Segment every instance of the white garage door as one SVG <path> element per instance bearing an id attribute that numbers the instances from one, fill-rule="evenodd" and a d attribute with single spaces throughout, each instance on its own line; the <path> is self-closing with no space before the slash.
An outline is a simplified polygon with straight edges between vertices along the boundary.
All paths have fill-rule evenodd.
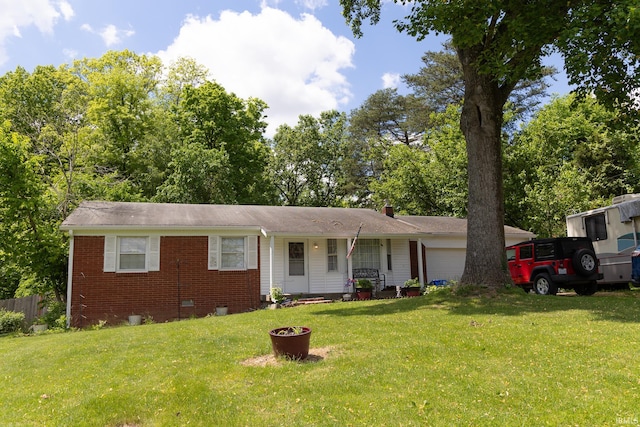
<path id="1" fill-rule="evenodd" d="M 433 280 L 459 280 L 462 275 L 464 269 L 465 255 L 465 249 L 430 249 L 429 247 L 426 251 L 427 267 L 427 279 L 429 282 Z"/>

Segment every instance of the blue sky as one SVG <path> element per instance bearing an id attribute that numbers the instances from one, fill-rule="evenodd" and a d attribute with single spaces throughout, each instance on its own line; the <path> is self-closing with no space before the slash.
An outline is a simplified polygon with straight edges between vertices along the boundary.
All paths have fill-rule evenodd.
<path id="1" fill-rule="evenodd" d="M 400 34 L 393 28 L 392 19 L 404 17 L 406 8 L 389 2 L 385 3 L 381 22 L 376 26 L 365 25 L 363 38 L 355 39 L 341 14 L 339 0 L 0 0 L 0 75 L 21 66 L 31 72 L 36 65 L 59 65 L 84 57 L 99 57 L 109 50 L 129 49 L 137 53 L 158 55 L 166 66 L 179 57 L 189 56 L 208 68 L 211 78 L 242 98 L 257 97 L 268 103 L 269 136 L 282 123 L 295 124 L 299 114 L 317 115 L 322 111 L 333 109 L 348 112 L 361 105 L 367 96 L 382 88 L 400 85 L 399 75 L 418 72 L 424 51 L 440 49 L 444 38 L 433 36 L 419 43 L 406 34 Z M 569 89 L 563 76 L 559 77 L 550 92 L 565 94 Z M 561 68 L 555 58 L 552 63 Z"/>

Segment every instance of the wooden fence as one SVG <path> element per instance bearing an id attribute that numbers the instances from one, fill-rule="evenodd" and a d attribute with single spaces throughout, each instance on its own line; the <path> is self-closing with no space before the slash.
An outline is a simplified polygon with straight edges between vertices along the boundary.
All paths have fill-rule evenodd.
<path id="1" fill-rule="evenodd" d="M 9 311 L 21 312 L 25 314 L 25 322 L 29 324 L 40 315 L 42 314 L 42 310 L 39 306 L 39 302 L 41 301 L 41 296 L 36 295 L 25 297 L 12 299 L 0 300 L 0 307 L 4 308 Z"/>

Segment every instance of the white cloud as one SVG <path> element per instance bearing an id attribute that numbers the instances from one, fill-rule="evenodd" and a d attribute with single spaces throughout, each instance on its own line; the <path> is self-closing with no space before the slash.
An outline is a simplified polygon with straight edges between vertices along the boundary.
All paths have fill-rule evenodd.
<path id="1" fill-rule="evenodd" d="M 4 64 L 8 59 L 5 46 L 6 40 L 11 37 L 21 37 L 20 29 L 34 25 L 41 32 L 45 34 L 52 34 L 54 26 L 61 16 L 67 21 L 71 19 L 74 15 L 73 9 L 66 0 L 29 0 L 25 1 L 5 0 L 0 0 L 0 9 L 2 12 L 0 15 L 0 65 Z"/>
<path id="2" fill-rule="evenodd" d="M 71 60 L 75 59 L 78 55 L 78 51 L 73 49 L 71 49 L 65 48 L 67 49 L 63 49 L 63 55 L 70 60 Z"/>
<path id="3" fill-rule="evenodd" d="M 243 98 L 256 97 L 266 101 L 269 107 L 266 113 L 269 124 L 267 135 L 272 136 L 277 126 L 284 123 L 295 124 L 300 113 L 316 115 L 323 111 L 337 108 L 352 97 L 346 77 L 340 72 L 346 68 L 353 67 L 352 60 L 355 48 L 351 41 L 341 36 L 336 36 L 312 15 L 302 14 L 298 20 L 283 11 L 264 6 L 260 13 L 256 15 L 246 12 L 223 11 L 217 19 L 190 16 L 185 20 L 178 36 L 166 50 L 156 53 L 166 65 L 180 57 L 191 57 L 210 70 L 211 77 L 227 90 Z"/>
<path id="4" fill-rule="evenodd" d="M 320 9 L 321 8 L 327 6 L 327 0 L 296 0 L 296 3 L 300 4 L 306 8 L 312 10 Z"/>
<path id="5" fill-rule="evenodd" d="M 401 77 L 400 78 L 400 74 L 394 73 L 386 73 L 382 75 L 383 88 L 387 89 L 388 88 L 396 88 L 399 86 Z"/>
<path id="6" fill-rule="evenodd" d="M 119 29 L 113 24 L 108 25 L 101 30 L 95 30 L 88 24 L 82 24 L 81 29 L 90 33 L 99 35 L 107 47 L 111 47 L 118 44 L 122 42 L 123 38 L 130 37 L 134 35 L 135 31 L 131 30 L 127 30 Z"/>

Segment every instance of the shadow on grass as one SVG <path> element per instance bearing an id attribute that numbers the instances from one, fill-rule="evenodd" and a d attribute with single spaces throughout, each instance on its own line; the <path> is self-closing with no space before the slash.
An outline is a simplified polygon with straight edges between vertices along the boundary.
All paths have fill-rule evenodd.
<path id="1" fill-rule="evenodd" d="M 395 313 L 429 309 L 447 310 L 451 315 L 489 315 L 518 316 L 531 313 L 547 313 L 557 311 L 579 310 L 591 312 L 595 320 L 601 320 L 625 323 L 640 323 L 640 290 L 611 292 L 599 292 L 591 296 L 579 296 L 572 292 L 560 293 L 555 296 L 543 296 L 525 293 L 519 290 L 510 290 L 491 297 L 483 296 L 458 296 L 447 292 L 431 294 L 419 297 L 370 301 L 356 301 L 341 303 L 339 308 L 334 307 L 316 312 L 317 315 L 360 316 L 376 316 L 391 315 Z"/>

